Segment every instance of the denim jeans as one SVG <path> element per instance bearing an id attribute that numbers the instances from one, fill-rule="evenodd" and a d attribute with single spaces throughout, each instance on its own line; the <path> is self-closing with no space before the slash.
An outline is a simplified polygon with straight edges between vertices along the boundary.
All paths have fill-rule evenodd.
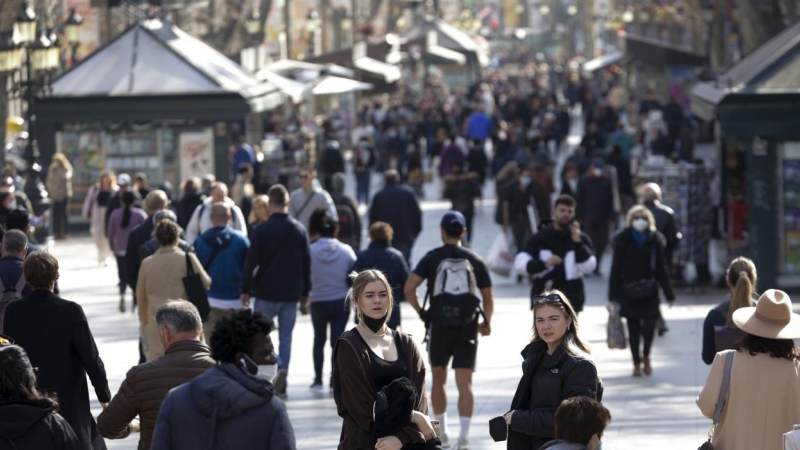
<path id="1" fill-rule="evenodd" d="M 315 382 L 322 382 L 322 375 L 324 360 L 324 347 L 327 340 L 328 325 L 330 324 L 330 343 L 332 350 L 338 339 L 343 333 L 349 318 L 350 309 L 345 307 L 344 300 L 324 301 L 313 302 L 310 307 L 311 311 L 311 318 L 314 329 L 314 337 L 313 354 L 315 374 Z M 333 360 L 330 367 L 333 368 Z"/>
<path id="2" fill-rule="evenodd" d="M 288 371 L 291 354 L 292 333 L 296 322 L 299 301 L 289 302 L 268 301 L 260 299 L 256 299 L 254 308 L 273 320 L 277 319 L 279 345 L 278 366 Z"/>
<path id="3" fill-rule="evenodd" d="M 356 183 L 357 201 L 360 203 L 369 204 L 370 198 L 371 171 L 365 171 L 363 172 L 356 172 Z"/>

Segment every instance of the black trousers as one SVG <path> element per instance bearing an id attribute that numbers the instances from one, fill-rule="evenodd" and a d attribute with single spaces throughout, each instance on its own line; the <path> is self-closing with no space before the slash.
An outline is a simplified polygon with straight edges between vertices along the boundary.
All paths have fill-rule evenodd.
<path id="1" fill-rule="evenodd" d="M 115 254 L 115 256 L 118 268 L 119 287 L 119 291 L 120 295 L 124 295 L 126 291 L 127 285 L 127 277 L 125 265 L 125 256 L 123 255 Z"/>
<path id="2" fill-rule="evenodd" d="M 68 233 L 68 212 L 67 214 L 68 199 L 63 201 L 53 201 L 52 208 L 53 232 L 56 238 L 64 236 Z"/>
<path id="3" fill-rule="evenodd" d="M 643 336 L 644 344 L 643 355 L 648 358 L 654 338 L 657 318 L 626 318 L 629 335 L 629 342 L 634 364 L 637 365 L 641 362 L 640 345 L 640 340 Z"/>
<path id="4" fill-rule="evenodd" d="M 592 241 L 594 247 L 597 264 L 596 272 L 599 272 L 603 255 L 609 239 L 609 220 L 592 220 L 587 223 L 582 224 L 584 230 Z"/>

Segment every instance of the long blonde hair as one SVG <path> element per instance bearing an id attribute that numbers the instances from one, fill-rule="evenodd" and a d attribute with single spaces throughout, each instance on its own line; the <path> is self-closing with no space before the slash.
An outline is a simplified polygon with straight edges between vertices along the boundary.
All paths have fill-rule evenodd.
<path id="1" fill-rule="evenodd" d="M 251 211 L 248 218 L 248 222 L 252 225 L 256 224 L 261 222 L 256 215 L 256 206 L 262 206 L 266 211 L 269 217 L 269 205 L 268 207 L 269 198 L 265 195 L 261 194 L 256 196 L 252 199 Z"/>
<path id="2" fill-rule="evenodd" d="M 116 174 L 111 170 L 104 170 L 99 176 L 97 184 L 99 188 L 102 188 L 102 181 L 104 177 L 108 177 L 109 181 L 109 189 L 113 189 L 117 186 L 116 179 Z"/>
<path id="3" fill-rule="evenodd" d="M 735 311 L 744 307 L 750 307 L 754 304 L 752 300 L 754 295 L 757 283 L 757 275 L 756 268 L 752 260 L 744 257 L 738 257 L 732 261 L 727 270 L 726 275 L 726 281 L 732 292 L 726 324 L 726 326 L 734 326 L 732 318 Z"/>
<path id="4" fill-rule="evenodd" d="M 350 307 L 354 310 L 359 322 L 363 321 L 363 314 L 358 306 L 358 301 L 367 285 L 372 282 L 377 281 L 381 281 L 384 285 L 387 291 L 389 299 L 389 305 L 387 309 L 386 317 L 387 321 L 391 316 L 394 306 L 394 300 L 391 286 L 386 277 L 380 270 L 374 269 L 369 269 L 359 272 L 352 272 L 349 276 L 352 281 L 352 287 L 348 290 L 345 301 L 346 308 L 349 302 Z"/>
<path id="5" fill-rule="evenodd" d="M 534 322 L 536 310 L 543 306 L 551 306 L 557 308 L 561 311 L 565 318 L 571 319 L 571 325 L 564 334 L 560 346 L 564 347 L 565 351 L 569 354 L 576 357 L 587 358 L 591 355 L 591 349 L 589 345 L 582 341 L 579 335 L 579 329 L 577 316 L 572 305 L 564 293 L 559 290 L 548 290 L 541 293 L 538 297 L 544 297 L 554 295 L 559 295 L 560 301 L 550 301 L 539 303 L 534 303 L 533 311 L 534 315 Z M 533 332 L 533 336 L 531 342 L 535 343 L 541 340 L 534 323 Z"/>

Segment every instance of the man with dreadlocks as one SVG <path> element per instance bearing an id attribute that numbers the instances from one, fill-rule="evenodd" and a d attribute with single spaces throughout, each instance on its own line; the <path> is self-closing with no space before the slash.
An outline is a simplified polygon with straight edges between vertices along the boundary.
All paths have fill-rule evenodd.
<path id="1" fill-rule="evenodd" d="M 211 353 L 218 364 L 191 381 L 169 392 L 161 406 L 152 443 L 152 450 L 226 449 L 233 448 L 244 450 L 267 448 L 274 450 L 295 450 L 295 438 L 284 403 L 274 395 L 275 390 L 271 382 L 277 371 L 277 360 L 269 334 L 273 329 L 272 321 L 257 311 L 242 309 L 218 322 L 210 339 Z"/>

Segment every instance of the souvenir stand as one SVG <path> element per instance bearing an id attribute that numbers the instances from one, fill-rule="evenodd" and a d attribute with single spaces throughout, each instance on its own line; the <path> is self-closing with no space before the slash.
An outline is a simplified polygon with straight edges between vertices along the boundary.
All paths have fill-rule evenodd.
<path id="1" fill-rule="evenodd" d="M 712 218 L 709 206 L 711 202 L 710 181 L 707 169 L 702 165 L 682 162 L 677 164 L 669 163 L 664 164 L 663 161 L 647 161 L 639 169 L 637 178 L 640 183 L 654 182 L 660 186 L 662 191 L 662 202 L 673 209 L 677 223 L 678 229 L 682 236 L 679 245 L 673 256 L 673 267 L 684 269 L 691 262 L 695 267 L 708 264 L 708 248 L 711 235 Z"/>

